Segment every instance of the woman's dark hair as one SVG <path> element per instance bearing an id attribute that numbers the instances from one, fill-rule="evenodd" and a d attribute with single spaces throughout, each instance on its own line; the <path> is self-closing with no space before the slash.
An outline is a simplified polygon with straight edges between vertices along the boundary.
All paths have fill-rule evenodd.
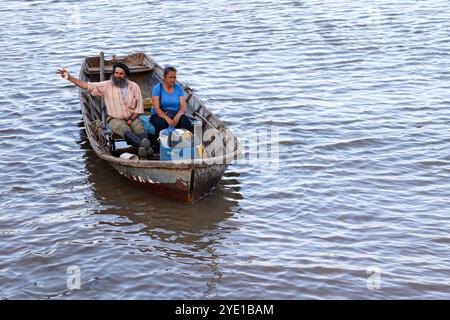
<path id="1" fill-rule="evenodd" d="M 169 72 L 173 72 L 172 71 L 176 73 L 177 72 L 176 68 L 175 68 L 171 66 L 168 66 L 164 68 L 164 78 Z"/>

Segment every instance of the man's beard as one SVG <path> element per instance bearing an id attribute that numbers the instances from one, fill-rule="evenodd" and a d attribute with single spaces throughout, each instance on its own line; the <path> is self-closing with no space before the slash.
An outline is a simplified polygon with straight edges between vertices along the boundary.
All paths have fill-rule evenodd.
<path id="1" fill-rule="evenodd" d="M 127 87 L 128 85 L 128 78 L 126 75 L 123 79 L 119 79 L 115 77 L 114 76 L 112 73 L 110 80 L 111 79 L 113 85 L 117 86 L 121 88 Z"/>

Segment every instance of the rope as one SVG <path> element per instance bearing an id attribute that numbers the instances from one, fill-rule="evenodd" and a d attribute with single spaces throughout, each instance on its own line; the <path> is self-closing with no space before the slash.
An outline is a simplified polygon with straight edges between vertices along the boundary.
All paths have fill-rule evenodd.
<path id="1" fill-rule="evenodd" d="M 102 121 L 98 120 L 96 120 L 89 123 L 89 124 L 93 133 L 96 135 L 97 139 L 97 140 L 101 146 L 106 146 L 106 142 L 105 137 L 103 131 Z"/>

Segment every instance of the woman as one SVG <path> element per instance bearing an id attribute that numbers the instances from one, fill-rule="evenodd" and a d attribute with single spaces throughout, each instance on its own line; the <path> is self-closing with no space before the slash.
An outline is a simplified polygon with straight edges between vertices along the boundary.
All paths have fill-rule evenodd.
<path id="1" fill-rule="evenodd" d="M 177 70 L 173 67 L 166 67 L 164 70 L 164 83 L 159 83 L 154 86 L 152 93 L 152 100 L 153 104 L 152 113 L 150 120 L 151 124 L 155 127 L 155 136 L 153 142 L 154 146 L 157 147 L 157 139 L 159 136 L 160 131 L 170 126 L 177 128 L 183 128 L 192 132 L 192 125 L 189 119 L 185 114 L 186 108 L 186 100 L 185 93 L 181 85 L 176 82 L 176 76 Z M 158 148 L 154 150 L 160 150 Z"/>

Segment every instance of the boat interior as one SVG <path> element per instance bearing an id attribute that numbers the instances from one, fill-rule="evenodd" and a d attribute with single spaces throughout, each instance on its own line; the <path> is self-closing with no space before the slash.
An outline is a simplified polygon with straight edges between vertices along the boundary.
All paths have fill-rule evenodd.
<path id="1" fill-rule="evenodd" d="M 201 123 L 201 130 L 207 159 L 217 156 L 218 150 L 222 155 L 230 153 L 236 152 L 240 146 L 236 138 L 217 117 L 206 108 L 203 103 L 184 82 L 176 81 L 184 88 L 186 95 L 186 115 L 190 118 L 192 122 Z M 154 129 L 149 120 L 152 106 L 151 96 L 152 88 L 163 79 L 163 68 L 155 62 L 144 53 L 137 53 L 122 57 L 112 56 L 110 60 L 104 59 L 104 80 L 109 79 L 111 75 L 113 66 L 117 61 L 121 61 L 127 64 L 131 72 L 130 80 L 135 82 L 140 86 L 144 105 L 145 114 L 140 116 L 145 128 L 149 134 L 154 134 Z M 103 152 L 108 153 L 117 157 L 124 152 L 136 153 L 137 149 L 126 144 L 123 139 L 116 135 L 112 135 L 112 137 L 106 137 L 102 126 L 101 97 L 95 97 L 85 90 L 81 90 L 81 97 L 84 116 L 92 132 L 97 143 L 95 147 L 99 148 Z M 88 82 L 97 82 L 101 80 L 100 75 L 100 56 L 94 56 L 85 59 L 80 75 L 81 79 Z M 150 157 L 148 161 L 158 161 L 160 157 Z M 107 145 L 112 142 L 113 145 Z"/>

